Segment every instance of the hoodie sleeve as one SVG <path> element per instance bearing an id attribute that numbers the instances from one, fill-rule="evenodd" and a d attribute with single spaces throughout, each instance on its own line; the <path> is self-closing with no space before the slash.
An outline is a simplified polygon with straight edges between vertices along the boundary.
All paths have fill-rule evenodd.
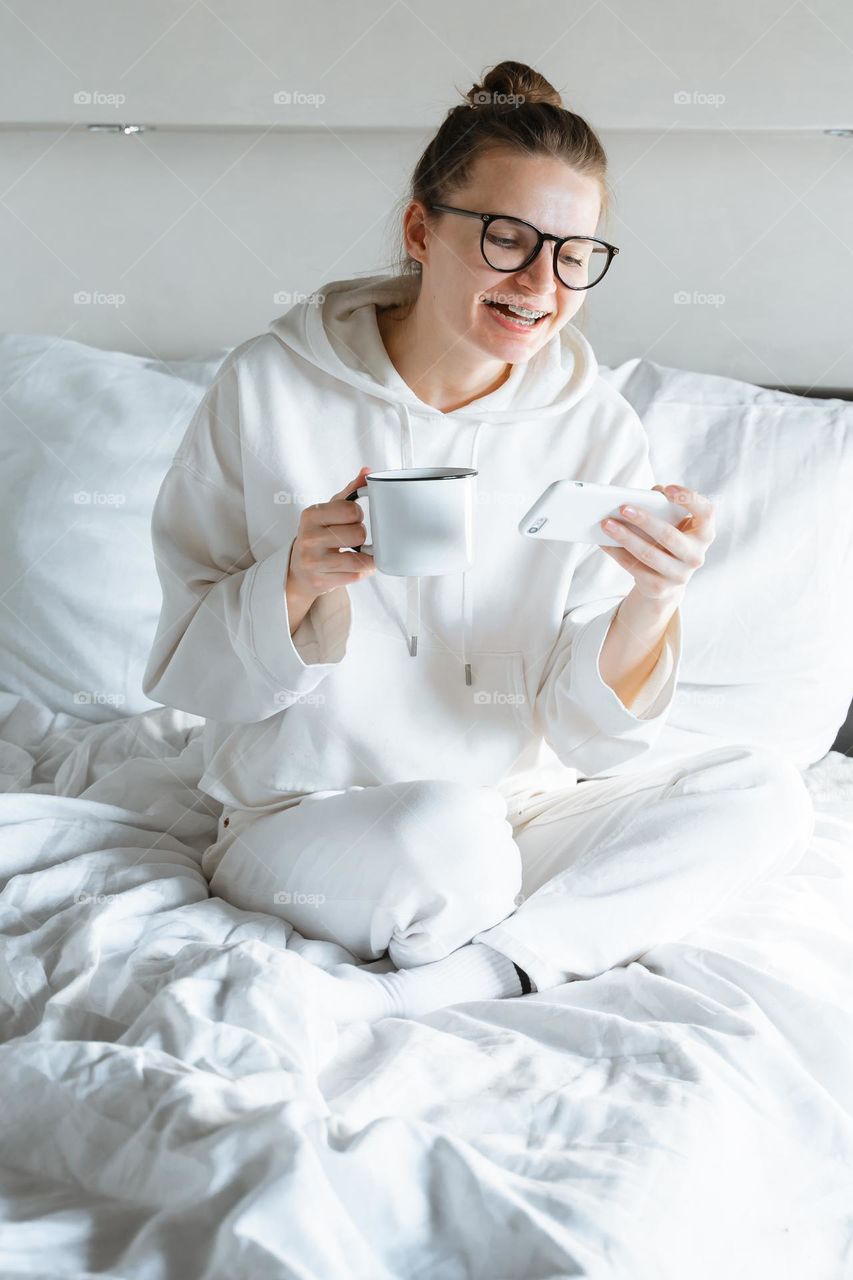
<path id="1" fill-rule="evenodd" d="M 547 657 L 535 699 L 534 718 L 540 732 L 564 764 L 578 769 L 584 776 L 593 776 L 644 755 L 654 745 L 668 717 L 677 684 L 682 648 L 681 610 L 675 612 L 666 630 L 661 655 L 629 710 L 600 675 L 598 659 L 611 622 L 621 602 L 635 584 L 631 575 L 597 546 L 589 546 L 572 576 L 558 638 Z M 651 489 L 655 482 L 649 459 L 647 438 L 641 423 L 631 409 L 631 446 L 621 466 L 616 467 L 608 483 Z"/>
<path id="2" fill-rule="evenodd" d="M 293 539 L 264 558 L 255 560 L 249 544 L 242 479 L 237 348 L 223 363 L 193 417 L 155 500 L 151 530 L 155 561 L 162 593 L 160 618 L 142 682 L 143 692 L 154 701 L 217 721 L 252 724 L 271 717 L 314 689 L 344 656 L 351 623 L 350 597 L 344 585 L 318 597 L 291 638 L 285 586 Z"/>

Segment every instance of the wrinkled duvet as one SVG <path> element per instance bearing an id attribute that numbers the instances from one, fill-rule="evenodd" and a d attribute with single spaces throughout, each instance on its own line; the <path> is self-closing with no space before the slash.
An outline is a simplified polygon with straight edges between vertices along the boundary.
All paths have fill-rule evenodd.
<path id="1" fill-rule="evenodd" d="M 307 940 L 275 917 L 247 913 L 209 896 L 199 857 L 215 835 L 219 805 L 196 789 L 202 766 L 199 718 L 164 708 L 97 726 L 0 693 L 1 1046 L 0 1276 L 335 1280 L 591 1277 L 612 1280 L 844 1280 L 853 1270 L 853 761 L 833 752 L 805 772 L 818 814 L 813 844 L 795 872 L 766 881 L 700 930 L 601 976 L 521 999 L 466 1003 L 414 1020 L 390 1019 L 339 1030 L 308 1003 L 295 953 L 324 967 L 353 957 L 334 944 Z"/>

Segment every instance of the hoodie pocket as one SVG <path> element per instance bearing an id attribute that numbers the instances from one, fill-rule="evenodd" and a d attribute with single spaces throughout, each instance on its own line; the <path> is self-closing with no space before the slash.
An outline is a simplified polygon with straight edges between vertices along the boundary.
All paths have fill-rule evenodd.
<path id="1" fill-rule="evenodd" d="M 347 652 L 337 669 L 327 675 L 310 696 L 282 711 L 273 750 L 265 757 L 266 782 L 281 791 L 308 791 L 429 778 L 454 779 L 474 785 L 496 785 L 531 740 L 521 652 L 472 652 L 472 685 L 466 685 L 460 655 L 444 648 L 420 648 L 413 658 L 400 636 L 367 630 L 350 636 Z"/>

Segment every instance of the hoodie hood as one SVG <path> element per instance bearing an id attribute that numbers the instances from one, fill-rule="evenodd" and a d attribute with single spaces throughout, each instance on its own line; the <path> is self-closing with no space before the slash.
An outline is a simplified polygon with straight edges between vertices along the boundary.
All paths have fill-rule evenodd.
<path id="1" fill-rule="evenodd" d="M 484 431 L 569 411 L 589 390 L 598 377 L 598 365 L 590 344 L 575 326 L 567 324 L 527 362 L 513 365 L 509 378 L 494 391 L 447 415 L 421 400 L 398 373 L 385 348 L 377 323 L 376 309 L 411 301 L 421 288 L 418 277 L 374 276 L 332 282 L 276 319 L 269 326 L 271 333 L 291 351 L 360 393 L 391 406 L 399 420 L 401 468 L 415 467 L 412 413 L 420 417 L 437 416 L 459 422 L 461 432 L 471 429 L 469 468 L 476 470 L 478 454 Z M 473 593 L 468 571 L 462 573 L 462 667 L 466 684 L 472 684 L 470 655 L 473 626 Z M 410 655 L 415 658 L 420 620 L 420 578 L 406 578 L 406 611 Z"/>

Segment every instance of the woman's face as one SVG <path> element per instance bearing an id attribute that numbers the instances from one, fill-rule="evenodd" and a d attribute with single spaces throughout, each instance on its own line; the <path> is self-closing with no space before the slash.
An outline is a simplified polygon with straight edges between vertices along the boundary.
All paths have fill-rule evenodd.
<path id="1" fill-rule="evenodd" d="M 530 266 L 515 272 L 496 271 L 485 262 L 480 251 L 481 222 L 455 214 L 432 214 L 426 223 L 414 216 L 408 234 L 409 251 L 423 263 L 420 301 L 451 346 L 464 345 L 481 356 L 510 363 L 525 363 L 580 310 L 588 291 L 570 289 L 556 278 L 553 268 L 553 242 L 546 242 Z M 521 218 L 544 232 L 560 236 L 595 236 L 600 210 L 600 188 L 595 180 L 576 173 L 566 162 L 551 157 L 527 156 L 505 149 L 488 151 L 478 158 L 468 183 L 448 197 L 445 203 L 477 212 L 501 213 Z M 494 301 L 519 305 L 548 314 L 529 329 L 520 327 L 488 304 Z"/>

